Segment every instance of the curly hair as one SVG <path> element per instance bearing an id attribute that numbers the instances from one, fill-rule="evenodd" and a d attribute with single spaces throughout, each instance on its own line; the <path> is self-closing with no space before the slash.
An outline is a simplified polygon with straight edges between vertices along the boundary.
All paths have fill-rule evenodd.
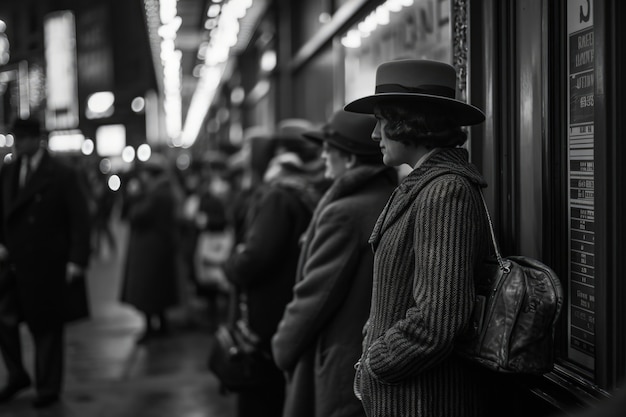
<path id="1" fill-rule="evenodd" d="M 382 102 L 376 105 L 375 112 L 376 116 L 386 119 L 385 133 L 389 139 L 401 142 L 408 145 L 420 141 L 429 149 L 437 147 L 456 147 L 461 145 L 467 140 L 467 135 L 458 124 L 448 117 L 446 111 L 442 107 L 432 103 L 420 103 L 395 101 L 393 102 Z"/>

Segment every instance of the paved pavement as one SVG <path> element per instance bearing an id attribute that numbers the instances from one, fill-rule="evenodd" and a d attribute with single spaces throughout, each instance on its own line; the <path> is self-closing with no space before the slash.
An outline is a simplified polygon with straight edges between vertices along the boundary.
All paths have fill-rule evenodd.
<path id="1" fill-rule="evenodd" d="M 210 334 L 209 328 L 203 323 L 202 303 L 189 294 L 183 297 L 183 307 L 169 312 L 171 324 L 169 333 L 144 344 L 137 344 L 136 340 L 143 328 L 142 318 L 135 310 L 118 302 L 121 268 L 123 262 L 126 232 L 122 224 L 114 224 L 115 232 L 118 239 L 118 249 L 103 251 L 92 260 L 88 278 L 92 315 L 90 320 L 68 326 L 66 332 L 66 358 L 65 391 L 61 402 L 44 410 L 36 410 L 30 405 L 36 394 L 32 388 L 22 392 L 11 402 L 0 406 L 0 417 L 230 417 L 235 416 L 235 397 L 220 395 L 217 381 L 206 369 L 205 363 Z M 25 362 L 32 376 L 32 344 L 25 328 L 22 333 Z M 0 360 L 0 384 L 4 384 L 6 372 Z"/>

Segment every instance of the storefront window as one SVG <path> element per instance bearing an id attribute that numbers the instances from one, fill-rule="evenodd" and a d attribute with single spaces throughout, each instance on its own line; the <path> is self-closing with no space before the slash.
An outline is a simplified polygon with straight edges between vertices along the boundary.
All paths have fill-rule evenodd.
<path id="1" fill-rule="evenodd" d="M 411 58 L 436 60 L 452 64 L 453 49 L 452 40 L 451 0 L 389 0 L 384 2 L 348 31 L 341 39 L 345 57 L 345 103 L 374 92 L 375 72 L 378 65 L 384 62 L 396 59 Z"/>

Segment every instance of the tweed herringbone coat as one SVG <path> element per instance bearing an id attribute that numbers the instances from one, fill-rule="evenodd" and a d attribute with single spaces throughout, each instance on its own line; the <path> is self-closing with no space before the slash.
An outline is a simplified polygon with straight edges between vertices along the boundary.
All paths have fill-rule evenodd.
<path id="1" fill-rule="evenodd" d="M 482 370 L 453 354 L 455 342 L 469 321 L 474 299 L 474 268 L 488 250 L 488 233 L 478 187 L 485 187 L 484 181 L 474 166 L 468 162 L 467 152 L 463 149 L 441 149 L 408 175 L 397 188 L 378 220 L 370 240 L 375 251 L 372 301 L 361 361 L 356 380 L 368 417 L 483 417 Z"/>

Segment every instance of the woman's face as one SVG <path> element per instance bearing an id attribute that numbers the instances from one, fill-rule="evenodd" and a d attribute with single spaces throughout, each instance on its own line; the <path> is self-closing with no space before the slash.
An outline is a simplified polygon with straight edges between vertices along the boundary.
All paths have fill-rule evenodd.
<path id="1" fill-rule="evenodd" d="M 383 118 L 376 112 L 377 123 L 372 133 L 372 139 L 378 142 L 383 156 L 383 163 L 388 166 L 399 166 L 406 163 L 410 163 L 407 157 L 407 146 L 399 141 L 390 140 L 385 133 L 385 128 L 388 122 L 387 120 Z"/>
<path id="2" fill-rule="evenodd" d="M 334 179 L 339 177 L 345 173 L 348 169 L 349 159 L 341 152 L 337 149 L 331 146 L 326 142 L 324 142 L 321 156 L 325 163 L 325 171 L 324 176 L 329 179 Z"/>

